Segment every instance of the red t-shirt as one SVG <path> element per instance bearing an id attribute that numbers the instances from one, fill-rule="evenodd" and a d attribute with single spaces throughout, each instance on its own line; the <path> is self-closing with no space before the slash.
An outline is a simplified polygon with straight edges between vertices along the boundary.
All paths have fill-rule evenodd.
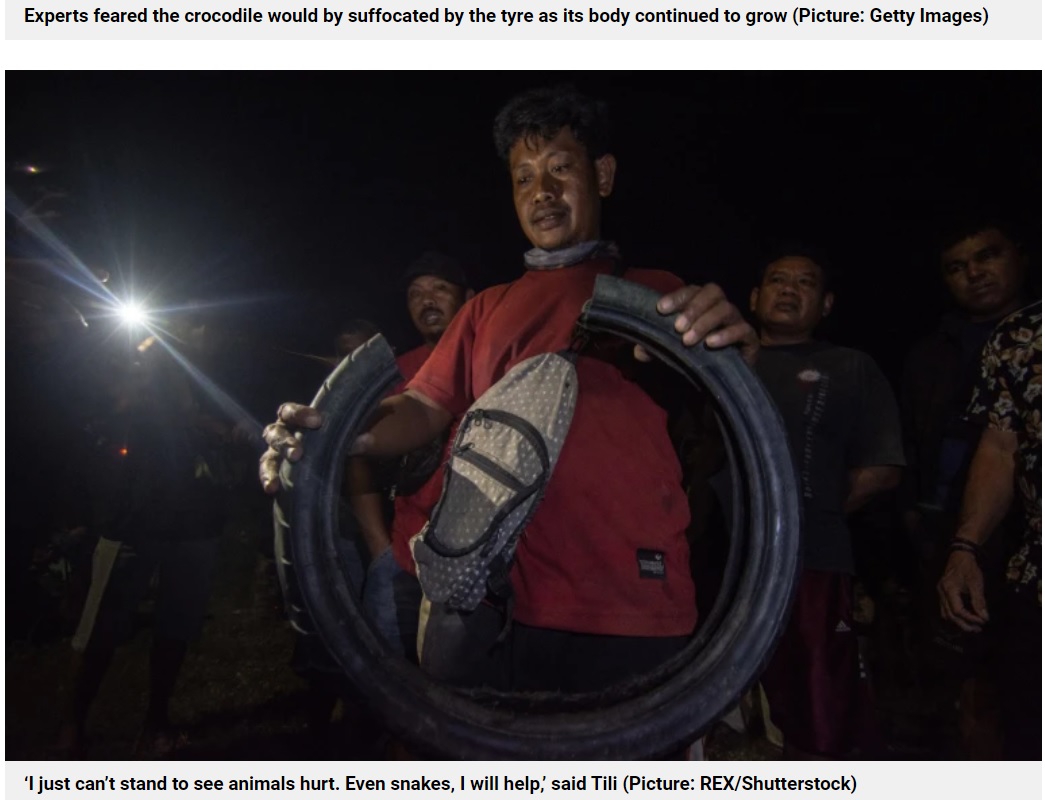
<path id="1" fill-rule="evenodd" d="M 440 497 L 443 480 L 443 470 L 441 466 L 417 491 L 409 495 L 396 494 L 390 533 L 393 555 L 399 566 L 410 573 L 414 573 L 416 568 L 408 542 L 428 521 L 430 512 Z M 404 380 L 394 388 L 391 394 L 398 394 L 405 391 L 409 382 L 427 360 L 433 351 L 428 345 L 422 345 L 397 357 L 396 362 Z"/>
<path id="2" fill-rule="evenodd" d="M 417 373 L 421 367 L 425 363 L 432 352 L 432 348 L 426 344 L 421 345 L 396 357 L 396 364 L 403 377 L 402 381 L 394 387 L 390 394 L 393 395 L 401 393 L 405 390 L 408 383 Z"/>
<path id="3" fill-rule="evenodd" d="M 532 626 L 594 634 L 641 636 L 688 635 L 698 619 L 685 532 L 689 522 L 688 504 L 681 486 L 681 469 L 668 435 L 666 412 L 613 365 L 582 354 L 577 364 L 580 391 L 573 421 L 554 473 L 539 508 L 519 542 L 511 577 L 516 597 L 515 620 Z M 584 303 L 591 297 L 596 275 L 611 271 L 611 263 L 603 260 L 552 270 L 530 270 L 515 282 L 483 291 L 459 312 L 410 386 L 458 417 L 515 364 L 531 356 L 566 349 Z M 681 287 L 681 280 L 667 272 L 630 269 L 624 277 L 665 293 Z M 658 578 L 648 564 L 660 556 L 665 568 Z"/>

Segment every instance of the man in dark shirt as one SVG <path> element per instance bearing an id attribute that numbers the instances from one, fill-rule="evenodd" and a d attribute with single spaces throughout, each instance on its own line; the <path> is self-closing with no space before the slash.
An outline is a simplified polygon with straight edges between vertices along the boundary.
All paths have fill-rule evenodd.
<path id="1" fill-rule="evenodd" d="M 951 537 L 971 457 L 981 430 L 964 417 L 979 370 L 981 352 L 997 322 L 1025 304 L 1026 260 L 1019 245 L 1009 233 L 993 223 L 966 227 L 944 238 L 940 256 L 941 276 L 956 309 L 943 317 L 937 330 L 914 345 L 906 361 L 901 392 L 901 407 L 907 465 L 901 495 L 906 528 L 927 571 L 935 576 L 939 570 L 940 546 Z"/>
<path id="2" fill-rule="evenodd" d="M 762 347 L 755 369 L 776 402 L 788 433 L 804 500 L 803 563 L 791 619 L 763 679 L 774 722 L 784 734 L 785 756 L 847 757 L 867 741 L 867 726 L 870 716 L 868 688 L 853 629 L 851 600 L 853 552 L 845 517 L 875 495 L 897 485 L 903 460 L 897 409 L 890 387 L 872 359 L 864 353 L 813 339 L 814 328 L 832 311 L 835 299 L 820 261 L 803 255 L 789 253 L 769 263 L 750 299 L 759 328 Z"/>
<path id="3" fill-rule="evenodd" d="M 965 634 L 959 627 L 940 620 L 935 588 L 954 532 L 969 468 L 982 428 L 966 417 L 969 400 L 980 373 L 981 352 L 998 321 L 1025 304 L 1026 258 L 1016 238 L 1004 226 L 978 219 L 969 225 L 958 225 L 941 238 L 939 266 L 941 278 L 955 307 L 941 319 L 938 329 L 915 344 L 906 360 L 900 398 L 907 466 L 900 492 L 902 522 L 915 557 L 913 587 L 917 601 L 919 670 L 932 691 L 925 696 L 933 715 L 946 727 L 956 725 L 962 732 L 963 754 L 976 759 L 998 756 L 997 713 L 991 659 L 993 628 L 978 637 Z M 988 594 L 993 599 L 1001 589 L 1003 543 L 1019 528 L 1011 514 L 982 551 Z M 953 719 L 956 706 L 960 719 Z"/>

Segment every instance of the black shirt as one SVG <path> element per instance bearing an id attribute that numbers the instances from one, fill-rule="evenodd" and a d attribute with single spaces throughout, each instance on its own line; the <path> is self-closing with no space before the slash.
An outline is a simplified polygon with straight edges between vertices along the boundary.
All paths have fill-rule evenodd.
<path id="1" fill-rule="evenodd" d="M 855 468 L 904 464 L 898 409 L 890 386 L 873 360 L 863 352 L 811 340 L 802 344 L 762 348 L 755 369 L 779 408 L 790 442 L 804 500 L 804 564 L 805 568 L 852 573 L 853 558 L 849 532 L 845 522 L 844 505 L 849 492 L 849 471 Z"/>

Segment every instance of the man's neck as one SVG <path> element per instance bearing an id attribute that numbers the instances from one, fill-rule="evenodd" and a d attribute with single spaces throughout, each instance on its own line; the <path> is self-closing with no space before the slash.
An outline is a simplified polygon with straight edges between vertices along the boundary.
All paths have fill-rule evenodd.
<path id="1" fill-rule="evenodd" d="M 1021 296 L 1011 301 L 999 310 L 990 313 L 978 314 L 968 314 L 967 317 L 971 323 L 982 323 L 990 321 L 999 321 L 1013 313 L 1026 305 L 1026 299 Z"/>
<path id="2" fill-rule="evenodd" d="M 763 329 L 760 333 L 760 344 L 765 347 L 796 345 L 812 341 L 812 332 L 802 333 L 791 333 L 775 332 Z"/>
<path id="3" fill-rule="evenodd" d="M 534 248 L 524 253 L 524 262 L 527 268 L 539 270 L 556 269 L 591 260 L 602 258 L 608 258 L 619 259 L 619 252 L 614 242 L 603 240 L 591 240 L 567 247 L 554 250 L 546 250 L 539 248 Z"/>

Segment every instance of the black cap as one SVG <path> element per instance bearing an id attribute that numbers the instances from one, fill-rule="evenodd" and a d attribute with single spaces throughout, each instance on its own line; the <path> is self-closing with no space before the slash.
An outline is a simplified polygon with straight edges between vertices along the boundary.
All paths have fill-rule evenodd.
<path id="1" fill-rule="evenodd" d="M 404 288 L 408 287 L 413 280 L 422 276 L 432 276 L 440 278 L 463 288 L 468 288 L 468 281 L 465 270 L 459 261 L 452 257 L 436 251 L 427 251 L 409 265 L 403 276 L 402 281 Z"/>

